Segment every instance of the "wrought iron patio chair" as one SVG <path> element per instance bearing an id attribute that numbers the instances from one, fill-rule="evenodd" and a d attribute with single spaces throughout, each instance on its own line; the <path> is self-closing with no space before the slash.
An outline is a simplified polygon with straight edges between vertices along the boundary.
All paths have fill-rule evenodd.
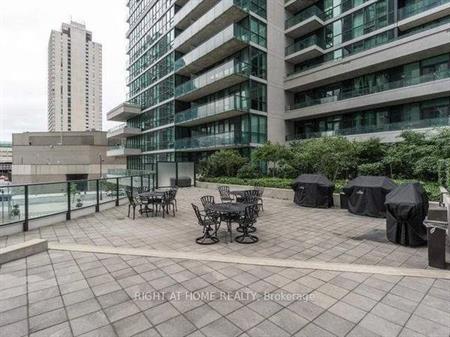
<path id="1" fill-rule="evenodd" d="M 259 210 L 262 210 L 260 211 L 264 212 L 263 197 L 264 192 L 264 188 L 262 187 L 256 186 L 255 189 L 257 192 L 257 202 Z"/>
<path id="2" fill-rule="evenodd" d="M 138 198 L 134 197 L 129 190 L 126 190 L 126 194 L 129 202 L 128 209 L 128 217 L 130 217 L 131 208 L 133 211 L 133 220 L 135 220 L 135 216 L 136 208 L 139 207 L 139 211 L 142 215 L 142 205 L 143 207 L 142 201 Z"/>
<path id="3" fill-rule="evenodd" d="M 197 219 L 199 225 L 203 227 L 203 236 L 199 237 L 195 239 L 196 243 L 202 245 L 209 245 L 217 243 L 219 240 L 216 235 L 218 229 L 218 225 L 216 221 L 207 215 L 202 215 L 198 207 L 194 204 L 192 204 L 193 209 Z"/>
<path id="4" fill-rule="evenodd" d="M 238 219 L 239 227 L 242 231 L 242 235 L 237 236 L 235 239 L 236 242 L 243 244 L 252 244 L 258 242 L 259 240 L 257 236 L 250 234 L 252 233 L 251 228 L 255 228 L 254 226 L 257 220 L 257 211 L 258 207 L 255 203 L 254 205 L 250 205 L 246 207 L 244 216 Z"/>
<path id="5" fill-rule="evenodd" d="M 229 186 L 219 186 L 218 189 L 220 196 L 222 202 L 233 202 L 234 200 L 234 199 L 230 193 L 230 189 Z"/>

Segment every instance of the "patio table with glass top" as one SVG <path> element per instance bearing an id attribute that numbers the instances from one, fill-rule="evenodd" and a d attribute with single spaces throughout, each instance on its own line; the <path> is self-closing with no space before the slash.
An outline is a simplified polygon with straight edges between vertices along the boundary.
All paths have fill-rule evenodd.
<path id="1" fill-rule="evenodd" d="M 206 211 L 214 213 L 221 217 L 219 218 L 227 223 L 227 229 L 229 233 L 230 237 L 230 242 L 232 242 L 232 222 L 237 222 L 241 216 L 245 216 L 245 211 L 248 206 L 251 206 L 251 204 L 241 203 L 217 203 L 213 204 L 206 205 Z"/>

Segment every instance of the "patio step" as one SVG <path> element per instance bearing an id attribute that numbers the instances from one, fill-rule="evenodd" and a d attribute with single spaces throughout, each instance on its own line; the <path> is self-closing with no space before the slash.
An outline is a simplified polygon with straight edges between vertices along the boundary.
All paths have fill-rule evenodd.
<path id="1" fill-rule="evenodd" d="M 0 265 L 16 260 L 23 258 L 46 251 L 48 248 L 48 244 L 47 240 L 37 239 L 26 241 L 22 243 L 9 246 L 5 248 L 0 249 Z"/>

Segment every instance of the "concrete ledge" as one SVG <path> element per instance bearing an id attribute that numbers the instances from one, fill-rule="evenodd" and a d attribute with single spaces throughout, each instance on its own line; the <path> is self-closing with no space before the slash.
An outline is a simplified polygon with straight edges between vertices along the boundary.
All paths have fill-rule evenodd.
<path id="1" fill-rule="evenodd" d="M 82 252 L 104 254 L 130 255 L 135 256 L 153 257 L 175 259 L 206 261 L 220 262 L 236 264 L 243 264 L 305 269 L 324 270 L 343 272 L 365 273 L 389 275 L 419 277 L 445 279 L 450 279 L 450 271 L 437 269 L 421 269 L 385 266 L 321 262 L 317 261 L 306 261 L 290 259 L 261 258 L 215 254 L 211 254 L 177 251 L 169 251 L 122 247 L 96 246 L 53 242 L 49 242 L 49 249 L 53 250 Z"/>
<path id="2" fill-rule="evenodd" d="M 264 197 L 267 198 L 278 199 L 283 200 L 294 201 L 294 191 L 290 189 L 274 188 L 264 187 Z M 197 181 L 196 187 L 210 189 L 217 189 L 217 187 L 225 184 L 221 184 L 208 182 L 203 182 Z M 338 208 L 340 207 L 340 198 L 339 193 L 334 193 L 333 198 L 334 202 L 334 206 Z M 229 186 L 233 188 L 240 189 L 244 189 L 253 188 L 252 186 L 246 185 L 238 185 L 226 184 Z"/>
<path id="3" fill-rule="evenodd" d="M 34 239 L 22 243 L 10 246 L 0 249 L 0 265 L 19 259 L 43 252 L 48 250 L 48 244 L 47 240 L 39 239 Z"/>
<path id="4" fill-rule="evenodd" d="M 264 187 L 264 197 L 285 200 L 294 200 L 294 191 L 288 189 L 274 188 Z M 245 185 L 220 184 L 216 183 L 206 182 L 197 181 L 196 187 L 210 189 L 217 189 L 218 186 L 228 185 L 229 186 L 236 189 L 248 189 L 249 187 L 253 188 L 253 186 Z"/>

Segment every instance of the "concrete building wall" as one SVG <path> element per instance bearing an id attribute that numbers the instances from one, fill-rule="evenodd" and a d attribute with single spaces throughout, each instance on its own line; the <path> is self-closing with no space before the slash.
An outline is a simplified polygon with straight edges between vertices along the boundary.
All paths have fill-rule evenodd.
<path id="1" fill-rule="evenodd" d="M 275 143 L 284 143 L 286 130 L 284 118 L 285 112 L 285 98 L 284 83 L 286 71 L 284 59 L 285 49 L 285 35 L 284 31 L 285 19 L 285 14 L 284 1 L 279 0 L 275 1 L 267 1 L 267 31 L 268 51 L 267 55 L 268 81 L 267 89 L 268 99 L 268 140 Z"/>
<path id="2" fill-rule="evenodd" d="M 62 24 L 61 31 L 52 31 L 50 37 L 48 51 L 48 131 L 71 131 L 102 130 L 102 48 L 100 44 L 92 41 L 92 33 L 82 24 L 72 22 L 68 24 Z"/>
<path id="3" fill-rule="evenodd" d="M 14 184 L 56 181 L 65 181 L 68 175 L 74 174 L 81 175 L 87 175 L 89 179 L 98 177 L 100 173 L 100 160 L 102 160 L 102 174 L 104 174 L 110 169 L 121 169 L 126 167 L 126 162 L 125 158 L 115 157 L 107 157 L 106 153 L 108 149 L 108 141 L 106 137 L 106 132 L 66 132 L 56 133 L 43 132 L 39 133 L 31 133 L 13 134 L 13 154 L 12 179 Z"/>

